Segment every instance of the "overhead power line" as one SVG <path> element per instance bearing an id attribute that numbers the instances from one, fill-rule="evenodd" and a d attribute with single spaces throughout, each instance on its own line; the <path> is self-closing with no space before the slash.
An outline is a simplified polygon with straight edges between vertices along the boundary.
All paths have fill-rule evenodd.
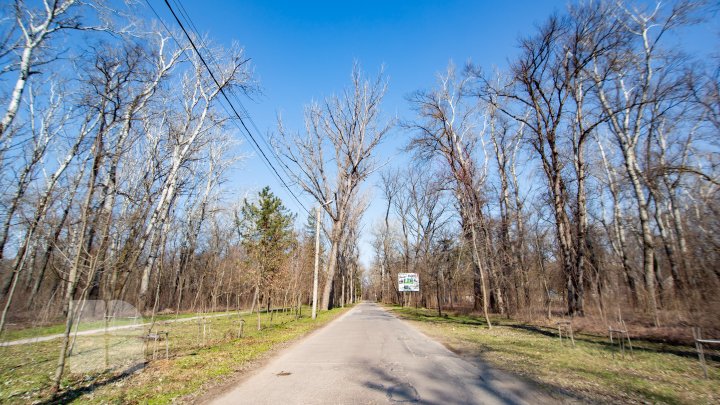
<path id="1" fill-rule="evenodd" d="M 226 91 L 236 104 L 239 110 L 263 143 L 268 149 L 273 157 L 287 177 L 292 178 L 289 167 L 281 158 L 270 143 L 265 138 L 250 114 L 244 106 L 240 98 L 232 88 L 226 89 Z M 179 14 L 185 21 L 195 36 L 200 45 L 200 49 L 208 48 L 204 42 L 203 37 L 184 6 L 180 0 L 172 0 L 179 10 Z M 208 59 L 215 69 L 220 70 L 220 65 L 211 51 L 208 55 Z"/>
<path id="2" fill-rule="evenodd" d="M 182 22 L 171 5 L 168 0 L 164 0 L 164 2 L 186 37 L 194 51 L 198 56 L 201 62 L 218 88 L 224 99 L 232 111 L 232 115 L 223 104 L 223 106 L 228 114 L 236 117 L 242 126 L 241 131 L 246 139 L 250 140 L 253 147 L 261 156 L 264 162 L 305 212 L 310 213 L 277 170 L 246 124 L 244 119 L 238 112 L 235 106 L 228 96 L 226 90 L 217 79 L 211 68 L 198 48 Z M 165 24 L 156 11 L 149 2 L 149 0 L 145 0 L 148 5 L 164 27 L 179 46 L 182 46 L 172 32 Z M 258 134 L 260 133 L 247 111 L 241 103 L 236 95 L 228 91 L 239 104 L 245 115 L 251 122 Z M 183 13 L 189 24 L 198 38 L 200 37 L 187 12 L 183 8 Z M 275 158 L 282 164 L 282 163 L 270 145 L 268 145 Z M 259 135 L 265 143 L 267 146 L 267 142 Z M 285 167 L 281 166 L 286 173 Z M 216 66 L 219 65 L 213 60 Z"/>

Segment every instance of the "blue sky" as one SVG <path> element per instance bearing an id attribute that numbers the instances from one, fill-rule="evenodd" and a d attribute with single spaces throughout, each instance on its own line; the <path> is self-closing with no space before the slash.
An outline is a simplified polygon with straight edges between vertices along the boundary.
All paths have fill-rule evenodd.
<path id="1" fill-rule="evenodd" d="M 554 12 L 563 12 L 567 2 L 546 0 L 493 2 L 476 0 L 426 1 L 378 1 L 256 1 L 180 0 L 198 29 L 219 44 L 228 45 L 235 41 L 244 47 L 252 62 L 263 93 L 252 100 L 242 100 L 263 136 L 276 129 L 276 115 L 282 114 L 285 127 L 291 130 L 303 130 L 302 108 L 312 100 L 319 100 L 348 86 L 353 61 L 357 60 L 371 77 L 383 66 L 390 83 L 383 110 L 388 117 L 412 119 L 405 97 L 413 91 L 434 87 L 436 74 L 445 70 L 451 60 L 460 67 L 470 60 L 486 69 L 503 68 L 517 51 L 517 38 L 534 32 L 534 27 Z M 257 191 L 267 184 L 298 217 L 299 223 L 304 223 L 306 215 L 255 154 L 229 173 L 229 186 L 239 193 Z M 394 166 L 408 164 L 407 158 L 399 153 L 409 135 L 396 128 L 378 152 L 378 162 L 392 160 Z M 376 191 L 375 198 L 365 217 L 361 259 L 366 265 L 371 262 L 370 227 L 381 215 L 383 202 Z M 150 0 L 167 24 L 176 26 L 162 0 Z M 378 179 L 372 177 L 364 187 L 371 192 Z M 309 208 L 314 204 L 308 196 L 301 196 L 304 205 Z M 242 153 L 251 153 L 250 145 L 246 143 L 240 147 Z"/>

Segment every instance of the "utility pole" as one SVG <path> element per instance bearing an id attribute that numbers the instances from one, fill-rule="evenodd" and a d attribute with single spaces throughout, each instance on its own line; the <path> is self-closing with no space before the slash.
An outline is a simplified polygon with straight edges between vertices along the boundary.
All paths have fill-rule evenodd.
<path id="1" fill-rule="evenodd" d="M 315 255 L 314 277 L 313 282 L 313 289 L 312 312 L 312 320 L 316 319 L 317 313 L 318 280 L 319 266 L 320 242 L 320 232 L 321 212 L 321 208 L 335 200 L 330 200 L 322 204 L 317 207 L 316 216 L 316 232 Z"/>
<path id="2" fill-rule="evenodd" d="M 318 284 L 319 262 L 320 235 L 321 206 L 318 206 L 316 212 L 316 230 L 315 253 L 314 273 L 313 284 L 313 289 L 312 312 L 312 320 L 316 319 L 317 313 L 317 306 Z"/>

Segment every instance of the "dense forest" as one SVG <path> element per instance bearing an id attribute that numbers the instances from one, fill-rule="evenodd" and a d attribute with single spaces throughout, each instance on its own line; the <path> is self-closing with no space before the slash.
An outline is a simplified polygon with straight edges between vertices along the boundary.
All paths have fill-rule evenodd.
<path id="1" fill-rule="evenodd" d="M 179 30 L 170 31 L 162 22 L 136 16 L 125 3 L 65 1 L 15 2 L 2 10 L 3 33 L 0 48 L 3 106 L 0 134 L 1 194 L 0 201 L 0 293 L 2 308 L 0 331 L 9 323 L 45 323 L 67 318 L 69 331 L 77 312 L 93 313 L 90 302 L 128 302 L 144 313 L 202 311 L 308 304 L 315 252 L 314 213 L 304 229 L 268 189 L 242 196 L 227 192 L 228 170 L 244 159 L 237 117 L 230 115 L 231 101 L 259 92 L 250 59 L 239 45 L 225 49 L 196 34 L 190 44 Z M 343 268 L 354 266 L 353 291 L 360 291 L 357 257 L 344 248 Z M 99 317 L 113 305 L 99 305 Z"/>
<path id="2" fill-rule="evenodd" d="M 715 292 L 720 284 L 718 268 L 718 136 L 720 128 L 720 55 L 690 55 L 682 52 L 683 34 L 713 13 L 702 1 L 651 5 L 619 2 L 583 2 L 547 19 L 519 41 L 519 51 L 505 71 L 488 72 L 471 65 L 459 70 L 451 65 L 430 90 L 419 91 L 407 98 L 417 115 L 399 123 L 408 136 L 407 149 L 418 162 L 415 168 L 386 170 L 380 183 L 386 204 L 385 222 L 375 225 L 375 268 L 371 294 L 393 303 L 409 299 L 398 292 L 394 281 L 398 272 L 419 271 L 425 287 L 413 303 L 438 309 L 470 306 L 484 312 L 529 318 L 591 315 L 617 322 L 619 313 L 648 326 L 703 325 L 710 327 L 720 308 Z"/>
<path id="3" fill-rule="evenodd" d="M 288 128 L 280 121 L 275 132 L 261 142 L 285 178 L 316 203 L 295 217 L 269 189 L 230 199 L 224 189 L 229 169 L 243 158 L 238 145 L 240 116 L 231 114 L 228 103 L 259 91 L 251 60 L 238 45 L 226 49 L 192 31 L 193 45 L 160 23 L 130 15 L 124 7 L 112 9 L 108 2 L 46 1 L 3 7 L 0 64 L 2 104 L 0 128 L 0 293 L 0 332 L 8 322 L 45 322 L 64 318 L 69 334 L 78 302 L 122 300 L 147 313 L 300 306 L 311 302 L 316 246 L 316 209 L 320 210 L 320 309 L 327 309 L 363 298 L 443 309 L 460 308 L 517 317 L 585 316 L 616 317 L 619 310 L 648 325 L 709 324 L 719 311 L 720 211 L 718 165 L 720 122 L 720 55 L 686 55 L 677 45 L 687 30 L 706 24 L 716 10 L 702 2 L 644 3 L 591 1 L 573 5 L 524 33 L 506 71 L 485 71 L 476 66 L 449 66 L 433 84 L 406 97 L 413 114 L 393 120 L 383 112 L 383 98 L 390 83 L 382 74 L 368 78 L 357 63 L 347 87 L 334 96 L 305 106 L 305 128 Z M 414 164 L 403 169 L 378 163 L 376 150 L 389 135 L 401 137 Z M 405 296 L 397 291 L 397 273 L 419 272 L 422 292 Z M 368 269 L 360 265 L 361 232 L 372 232 L 374 262 Z M 363 229 L 363 216 L 370 204 L 382 204 L 384 216 Z"/>

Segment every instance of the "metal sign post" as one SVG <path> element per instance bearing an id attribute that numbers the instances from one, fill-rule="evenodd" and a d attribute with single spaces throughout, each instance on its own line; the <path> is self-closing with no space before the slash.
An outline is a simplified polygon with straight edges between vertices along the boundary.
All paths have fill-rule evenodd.
<path id="1" fill-rule="evenodd" d="M 398 286 L 399 291 L 404 291 L 418 292 L 420 291 L 419 282 L 419 278 L 417 273 L 398 273 Z"/>
<path id="2" fill-rule="evenodd" d="M 401 291 L 403 294 L 403 305 L 404 307 L 407 300 L 405 292 L 419 292 L 420 288 L 419 277 L 417 273 L 398 273 L 398 291 Z"/>

